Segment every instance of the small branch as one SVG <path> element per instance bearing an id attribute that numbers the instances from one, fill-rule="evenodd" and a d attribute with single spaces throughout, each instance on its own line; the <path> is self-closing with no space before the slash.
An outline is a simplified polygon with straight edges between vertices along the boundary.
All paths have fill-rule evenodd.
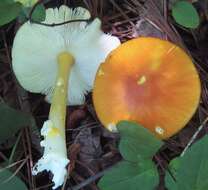
<path id="1" fill-rule="evenodd" d="M 70 20 L 63 22 L 59 23 L 55 23 L 49 24 L 35 21 L 31 19 L 29 19 L 31 23 L 37 24 L 45 26 L 52 27 L 58 26 L 70 23 L 79 22 L 85 22 L 89 23 L 91 21 L 91 17 L 90 19 L 82 19 Z"/>
<path id="2" fill-rule="evenodd" d="M 111 169 L 112 169 L 113 166 L 110 167 L 100 172 L 95 175 L 90 177 L 81 183 L 73 187 L 68 188 L 67 190 L 79 190 L 84 187 L 95 181 L 99 178 L 103 176 L 105 173 Z"/>

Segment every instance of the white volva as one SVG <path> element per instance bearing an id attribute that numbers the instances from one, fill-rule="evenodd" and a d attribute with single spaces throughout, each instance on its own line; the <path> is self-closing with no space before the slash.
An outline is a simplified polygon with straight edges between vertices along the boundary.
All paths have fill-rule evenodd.
<path id="1" fill-rule="evenodd" d="M 53 174 L 53 180 L 55 184 L 54 189 L 63 184 L 63 182 L 64 178 L 67 173 L 66 169 L 65 168 L 69 161 L 67 158 L 65 139 L 63 136 L 59 135 L 55 135 L 51 137 L 50 137 L 49 133 L 53 127 L 53 124 L 51 120 L 46 120 L 48 121 L 45 121 L 41 130 L 41 134 L 44 138 L 43 142 L 42 140 L 41 142 L 41 146 L 44 147 L 44 154 L 40 160 L 38 162 L 33 169 L 33 175 L 35 175 L 39 172 L 43 171 L 44 170 L 51 171 Z"/>
<path id="2" fill-rule="evenodd" d="M 18 31 L 15 37 L 12 50 L 12 63 L 14 72 L 20 84 L 28 91 L 38 93 L 46 94 L 46 100 L 51 103 L 51 107 L 48 120 L 44 124 L 40 134 L 45 138 L 41 143 L 44 148 L 44 153 L 42 157 L 35 166 L 33 170 L 33 175 L 45 170 L 50 171 L 53 175 L 54 188 L 63 184 L 67 172 L 66 167 L 69 162 L 67 155 L 65 137 L 65 129 L 66 105 L 79 105 L 84 103 L 86 93 L 92 89 L 95 76 L 100 63 L 104 61 L 107 55 L 121 43 L 118 38 L 105 34 L 101 30 L 101 24 L 100 20 L 96 18 L 91 23 L 81 22 L 74 22 L 59 26 L 51 27 L 35 24 L 28 22 L 22 25 Z M 46 10 L 46 18 L 44 22 L 48 24 L 59 23 L 70 20 L 83 19 L 90 19 L 90 13 L 86 9 L 79 7 L 72 10 L 66 6 L 62 6 L 58 8 Z"/>

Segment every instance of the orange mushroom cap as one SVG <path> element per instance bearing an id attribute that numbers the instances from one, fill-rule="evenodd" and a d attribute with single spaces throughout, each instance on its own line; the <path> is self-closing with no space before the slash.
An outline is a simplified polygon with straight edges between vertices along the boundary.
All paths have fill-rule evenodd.
<path id="1" fill-rule="evenodd" d="M 119 120 L 128 120 L 137 122 L 154 133 L 161 139 L 165 139 L 173 135 L 183 128 L 191 118 L 196 110 L 199 103 L 201 90 L 200 81 L 197 71 L 190 57 L 179 47 L 167 41 L 149 37 L 144 37 L 131 40 L 121 45 L 108 56 L 104 63 L 101 64 L 98 70 L 94 84 L 93 97 L 94 104 L 98 117 L 103 125 L 109 129 L 116 125 Z"/>

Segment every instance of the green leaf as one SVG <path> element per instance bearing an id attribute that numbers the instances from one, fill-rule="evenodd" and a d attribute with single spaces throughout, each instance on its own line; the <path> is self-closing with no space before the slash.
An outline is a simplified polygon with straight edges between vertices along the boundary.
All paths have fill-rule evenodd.
<path id="1" fill-rule="evenodd" d="M 120 133 L 121 137 L 120 143 L 119 144 L 119 148 L 120 152 L 124 159 L 132 162 L 136 162 L 139 160 L 148 158 L 151 159 L 161 146 L 162 146 L 163 142 L 157 138 L 150 131 L 145 128 L 144 128 L 136 123 L 127 121 L 122 121 L 117 124 L 117 128 Z"/>
<path id="2" fill-rule="evenodd" d="M 4 25 L 10 22 L 16 18 L 19 14 L 21 10 L 21 6 L 23 6 L 19 3 L 13 3 L 15 2 L 11 3 L 6 1 L 2 1 L 1 3 L 0 1 L 0 26 Z"/>
<path id="3" fill-rule="evenodd" d="M 1 0 L 0 2 L 0 6 L 1 4 L 10 3 L 14 3 L 14 0 Z"/>
<path id="4" fill-rule="evenodd" d="M 175 182 L 173 178 L 167 171 L 166 174 L 165 181 L 167 188 L 168 186 L 168 190 L 179 190 L 177 185 L 176 180 Z"/>
<path id="5" fill-rule="evenodd" d="M 177 182 L 174 186 L 173 184 L 173 180 L 170 179 L 170 175 L 166 175 L 166 184 L 169 190 L 207 190 L 208 188 L 208 147 L 208 135 L 201 140 L 196 143 L 191 147 L 187 151 L 183 157 L 179 157 L 175 159 L 171 162 L 171 168 L 174 164 L 174 177 L 176 178 Z"/>
<path id="6" fill-rule="evenodd" d="M 32 15 L 32 20 L 36 21 L 37 22 L 41 22 L 45 20 L 46 14 L 45 8 L 42 4 L 38 4 L 40 5 L 37 5 Z"/>
<path id="7" fill-rule="evenodd" d="M 30 124 L 31 120 L 31 116 L 29 116 L 29 115 L 16 110 L 1 102 L 0 105 L 0 143 L 13 136 L 17 131 L 26 126 Z"/>
<path id="8" fill-rule="evenodd" d="M 25 184 L 21 179 L 16 176 L 12 176 L 14 174 L 7 169 L 4 169 L 0 168 L 0 189 L 3 190 L 27 190 L 27 188 Z M 11 180 L 10 178 L 11 177 Z"/>
<path id="9" fill-rule="evenodd" d="M 118 164 L 111 170 L 104 175 L 99 182 L 98 185 L 101 190 L 149 190 L 153 190 L 156 186 L 158 183 L 159 179 L 158 177 L 158 173 L 153 163 L 150 161 L 145 162 L 142 166 L 136 163 L 132 163 L 125 161 L 123 161 Z"/>
<path id="10" fill-rule="evenodd" d="M 46 14 L 45 8 L 42 4 L 38 4 L 40 5 L 37 5 L 32 14 L 31 18 L 32 20 L 37 22 L 41 22 L 45 20 Z M 29 18 L 30 14 L 32 8 L 30 7 L 24 7 L 23 10 L 20 15 L 20 20 L 23 21 L 27 20 Z"/>
<path id="11" fill-rule="evenodd" d="M 14 0 L 19 2 L 25 7 L 33 7 L 35 4 L 35 2 L 36 4 L 38 0 Z"/>
<path id="12" fill-rule="evenodd" d="M 178 1 L 177 4 L 176 2 L 172 8 L 172 15 L 176 22 L 181 25 L 188 28 L 197 28 L 200 22 L 199 16 L 196 10 L 192 4 L 190 2 L 186 1 Z"/>

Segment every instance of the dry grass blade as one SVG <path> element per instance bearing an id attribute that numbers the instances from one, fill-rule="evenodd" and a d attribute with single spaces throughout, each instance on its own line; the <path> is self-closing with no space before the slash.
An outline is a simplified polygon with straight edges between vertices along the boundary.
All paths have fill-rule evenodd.
<path id="1" fill-rule="evenodd" d="M 8 169 L 15 166 L 20 163 L 25 163 L 28 159 L 28 157 L 26 157 L 26 158 L 15 162 L 1 169 L 0 168 L 0 172 L 2 172 L 6 169 Z"/>
<path id="2" fill-rule="evenodd" d="M 167 16 L 167 7 L 166 9 L 167 4 L 162 0 L 156 2 L 152 0 L 147 0 L 143 5 L 137 1 L 135 0 L 130 0 L 128 3 L 129 6 L 134 12 L 139 14 L 140 18 L 141 19 L 145 20 L 151 24 L 165 34 L 164 38 L 169 40 L 179 45 L 180 46 L 184 47 L 183 41 L 182 40 L 180 36 L 174 28 L 168 21 Z M 130 3 L 131 1 L 131 5 Z"/>
<path id="3" fill-rule="evenodd" d="M 121 9 L 123 8 L 119 8 L 121 7 L 113 0 L 110 0 L 110 2 L 111 2 L 114 7 L 115 5 L 116 10 L 117 8 L 118 10 L 126 21 L 126 22 L 130 22 L 129 23 L 133 28 L 134 26 L 134 25 L 131 21 L 131 20 L 127 14 L 125 14 L 125 12 Z"/>
<path id="4" fill-rule="evenodd" d="M 18 175 L 16 174 L 20 171 L 27 161 L 27 159 L 25 159 L 20 165 L 13 173 L 9 178 L 4 181 L 3 182 L 3 183 L 7 183 L 8 182 L 16 175 Z"/>
<path id="5" fill-rule="evenodd" d="M 201 131 L 205 125 L 208 121 L 208 116 L 199 127 L 192 137 L 183 151 L 180 156 L 183 157 L 181 156 L 185 156 L 184 155 L 188 149 L 197 137 L 198 135 Z"/>

